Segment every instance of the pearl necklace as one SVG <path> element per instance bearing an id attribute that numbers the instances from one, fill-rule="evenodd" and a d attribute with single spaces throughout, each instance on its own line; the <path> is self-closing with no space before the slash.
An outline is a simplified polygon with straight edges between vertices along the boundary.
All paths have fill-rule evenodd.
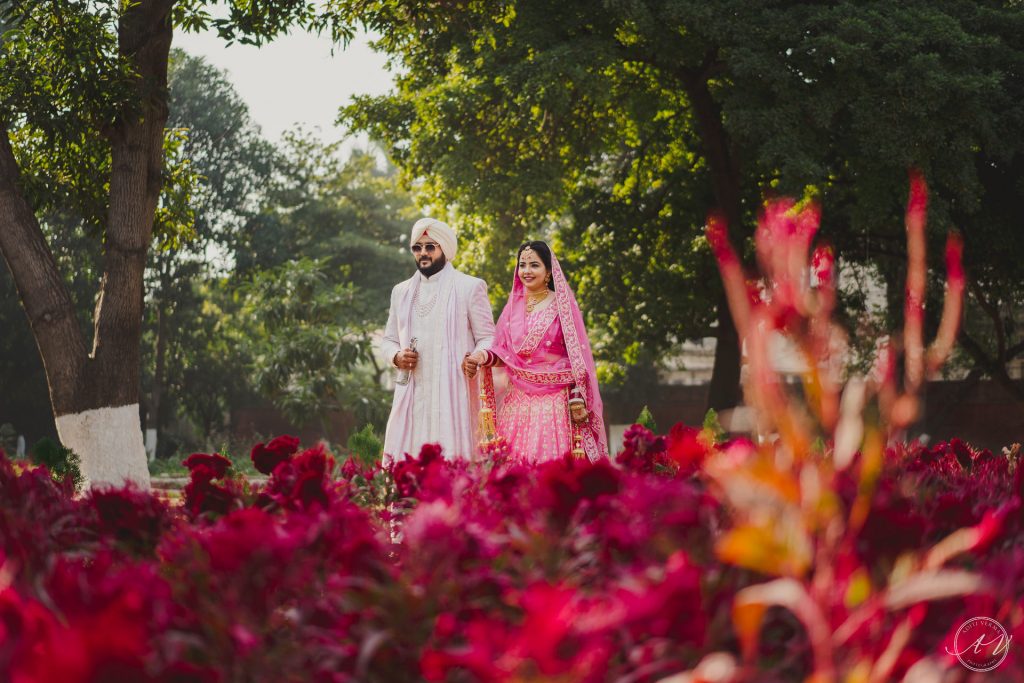
<path id="1" fill-rule="evenodd" d="M 418 317 L 424 318 L 428 316 L 432 310 L 438 298 L 440 287 L 435 285 L 432 297 L 425 303 L 420 302 L 420 295 L 422 288 L 422 283 L 417 288 L 414 298 L 414 305 Z"/>
<path id="2" fill-rule="evenodd" d="M 533 312 L 538 305 L 547 299 L 548 295 L 548 290 L 545 290 L 543 294 L 534 296 L 527 294 L 526 312 L 529 314 Z"/>

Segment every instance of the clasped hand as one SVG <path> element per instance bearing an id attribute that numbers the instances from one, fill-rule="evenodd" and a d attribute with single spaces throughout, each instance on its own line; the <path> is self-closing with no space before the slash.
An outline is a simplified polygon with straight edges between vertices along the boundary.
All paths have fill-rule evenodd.
<path id="1" fill-rule="evenodd" d="M 462 366 L 462 370 L 467 378 L 472 379 L 476 374 L 480 365 L 486 361 L 486 355 L 483 351 L 479 351 L 472 353 L 465 354 Z"/>
<path id="2" fill-rule="evenodd" d="M 579 424 L 585 424 L 589 419 L 589 413 L 584 402 L 572 402 L 569 407 L 570 409 L 570 415 L 574 423 Z"/>

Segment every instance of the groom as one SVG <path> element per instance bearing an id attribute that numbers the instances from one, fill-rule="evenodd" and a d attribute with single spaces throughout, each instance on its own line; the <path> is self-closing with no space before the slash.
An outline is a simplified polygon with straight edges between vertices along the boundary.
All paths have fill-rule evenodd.
<path id="1" fill-rule="evenodd" d="M 447 224 L 432 218 L 422 218 L 413 225 L 409 245 L 418 270 L 412 277 L 393 288 L 387 325 L 379 349 L 398 371 L 409 373 L 409 383 L 396 385 L 383 448 L 385 464 L 407 452 L 416 456 L 424 443 L 440 443 L 446 458 L 472 458 L 476 451 L 477 397 L 460 369 L 465 354 L 489 348 L 493 340 L 495 328 L 485 282 L 454 269 L 450 262 L 457 253 L 457 237 Z"/>

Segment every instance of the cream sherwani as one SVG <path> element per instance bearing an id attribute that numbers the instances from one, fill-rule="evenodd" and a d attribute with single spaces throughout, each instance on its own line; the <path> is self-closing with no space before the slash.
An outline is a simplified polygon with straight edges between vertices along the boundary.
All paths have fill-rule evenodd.
<path id="1" fill-rule="evenodd" d="M 396 386 L 384 444 L 384 462 L 407 453 L 416 455 L 424 443 L 440 443 L 446 458 L 472 458 L 476 455 L 478 407 L 476 380 L 467 380 L 460 369 L 464 354 L 489 348 L 493 342 L 495 327 L 484 281 L 457 271 L 449 263 L 439 272 L 428 278 L 418 272 L 411 278 L 396 285 L 392 292 L 388 321 L 379 349 L 386 361 L 393 365 L 394 356 L 416 337 L 419 360 L 408 384 Z"/>

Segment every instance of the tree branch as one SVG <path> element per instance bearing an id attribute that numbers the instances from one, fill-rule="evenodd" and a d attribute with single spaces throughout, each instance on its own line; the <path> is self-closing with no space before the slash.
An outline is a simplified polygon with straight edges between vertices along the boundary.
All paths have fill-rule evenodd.
<path id="1" fill-rule="evenodd" d="M 1003 365 L 1006 361 L 1006 343 L 1004 327 L 1000 318 L 998 308 L 990 302 L 981 289 L 976 280 L 968 278 L 968 288 L 978 302 L 980 306 L 988 315 L 992 321 L 996 333 L 998 354 L 997 355 L 997 362 Z"/>
<path id="2" fill-rule="evenodd" d="M 986 354 L 980 344 L 962 329 L 958 337 L 961 345 L 989 375 L 1009 392 L 1019 404 L 1024 404 L 1024 389 L 1007 374 L 1005 367 L 992 359 Z"/>

